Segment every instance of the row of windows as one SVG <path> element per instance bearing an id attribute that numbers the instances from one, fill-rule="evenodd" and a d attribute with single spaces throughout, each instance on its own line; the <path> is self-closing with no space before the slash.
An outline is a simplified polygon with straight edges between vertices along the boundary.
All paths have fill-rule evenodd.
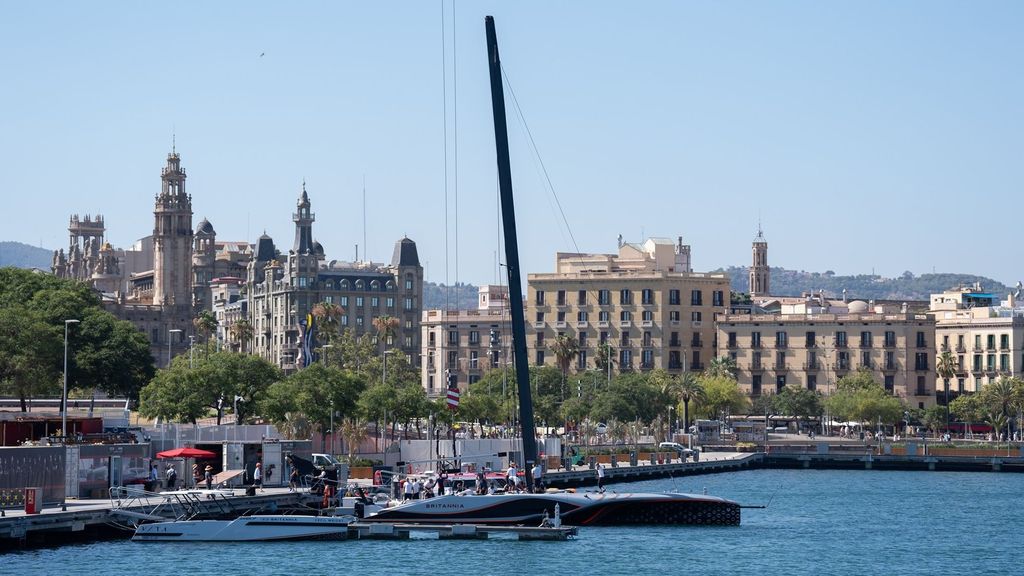
<path id="1" fill-rule="evenodd" d="M 847 331 L 835 331 L 833 341 L 835 348 L 846 348 L 850 346 Z M 860 334 L 859 348 L 872 348 L 874 344 L 873 332 L 863 330 Z M 788 348 L 788 332 L 778 330 L 775 334 L 775 348 Z M 805 348 L 814 348 L 819 346 L 819 339 L 814 331 L 806 331 L 804 344 Z M 883 341 L 883 347 L 894 348 L 897 344 L 896 331 L 885 331 Z M 761 331 L 754 331 L 750 333 L 752 348 L 761 348 L 763 344 Z M 927 347 L 927 340 L 925 331 L 917 331 L 916 336 L 916 347 L 921 348 Z M 728 347 L 733 348 L 737 347 L 737 332 L 728 332 Z M 821 345 L 827 347 L 828 343 L 825 337 L 821 337 Z"/>
<path id="2" fill-rule="evenodd" d="M 996 334 L 992 334 L 984 335 L 984 348 L 983 345 L 983 335 L 977 333 L 974 337 L 974 350 L 996 350 Z M 1010 350 L 1010 334 L 999 334 L 999 350 Z M 965 335 L 957 335 L 957 351 L 966 351 L 965 344 Z M 943 339 L 942 348 L 944 352 L 950 349 L 949 335 L 943 335 Z"/>
<path id="3" fill-rule="evenodd" d="M 827 358 L 818 356 L 817 351 L 808 351 L 803 364 L 803 370 L 814 370 L 830 368 L 837 370 L 852 370 L 851 353 L 846 351 L 837 352 L 834 365 L 830 366 L 826 364 Z M 891 351 L 884 352 L 882 364 L 877 364 L 872 361 L 872 352 L 862 351 L 860 355 L 860 367 L 872 370 L 896 370 L 898 366 L 896 360 L 896 353 Z M 751 369 L 758 370 L 766 368 L 764 362 L 765 357 L 761 351 L 753 351 L 751 361 Z M 927 353 L 915 353 L 914 370 L 929 370 Z M 774 369 L 787 369 L 786 352 L 776 352 Z M 729 354 L 735 361 L 737 357 L 735 351 Z"/>
<path id="4" fill-rule="evenodd" d="M 765 391 L 762 376 L 754 374 L 752 378 L 751 385 L 751 396 L 761 396 Z M 916 380 L 916 387 L 914 391 L 914 395 L 921 396 L 930 395 L 927 386 L 927 381 L 925 376 L 918 376 Z M 780 393 L 789 381 L 786 374 L 780 374 L 775 376 L 774 380 L 775 388 L 774 393 Z M 818 388 L 817 374 L 806 374 L 806 389 L 813 391 Z M 888 392 L 893 393 L 895 386 L 895 376 L 887 374 L 884 378 L 883 385 Z"/>
<path id="5" fill-rule="evenodd" d="M 620 289 L 618 296 L 619 305 L 631 305 L 635 303 L 633 290 L 627 289 Z M 640 304 L 645 305 L 655 305 L 655 291 L 651 289 L 641 289 L 640 294 Z M 597 292 L 597 305 L 611 305 L 612 291 L 600 288 Z M 703 306 L 703 291 L 694 288 L 691 292 L 690 304 L 694 306 Z M 712 293 L 712 306 L 720 307 L 724 306 L 724 291 L 715 289 Z M 567 290 L 557 290 L 555 296 L 555 305 L 564 306 L 568 305 Z M 588 290 L 583 290 L 577 291 L 575 305 L 586 306 L 588 302 Z M 669 305 L 680 305 L 680 290 L 672 288 L 669 292 Z M 535 305 L 545 305 L 546 294 L 544 290 L 535 290 Z"/>
<path id="6" fill-rule="evenodd" d="M 625 322 L 634 320 L 635 316 L 632 311 L 624 310 L 619 312 L 619 321 Z M 641 321 L 648 322 L 654 322 L 654 312 L 649 310 L 643 310 L 640 315 Z M 577 311 L 576 316 L 576 322 L 588 322 L 590 318 L 589 312 L 585 311 Z M 610 311 L 599 311 L 596 319 L 600 322 L 606 322 L 610 321 Z M 702 319 L 702 312 L 698 311 L 691 311 L 691 321 L 700 322 Z M 555 317 L 557 322 L 561 323 L 566 322 L 566 312 L 558 311 Z M 536 312 L 535 318 L 536 322 L 543 323 L 546 317 L 546 312 Z M 681 315 L 677 310 L 670 313 L 670 321 L 679 321 Z"/>

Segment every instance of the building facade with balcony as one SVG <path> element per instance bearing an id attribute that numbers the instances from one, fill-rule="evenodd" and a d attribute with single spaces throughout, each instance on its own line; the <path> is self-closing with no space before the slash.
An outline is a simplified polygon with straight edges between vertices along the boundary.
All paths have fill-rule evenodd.
<path id="1" fill-rule="evenodd" d="M 549 345 L 563 334 L 576 340 L 580 351 L 572 366 L 576 371 L 596 368 L 597 353 L 603 345 L 609 345 L 613 371 L 664 369 L 674 373 L 703 370 L 716 353 L 714 317 L 728 310 L 730 291 L 727 274 L 693 273 L 690 267 L 690 247 L 667 239 L 652 238 L 641 244 L 620 243 L 618 255 L 557 253 L 555 273 L 529 274 L 526 305 L 527 345 L 530 363 L 536 365 L 556 365 L 557 361 Z"/>
<path id="2" fill-rule="evenodd" d="M 295 225 L 294 247 L 285 255 L 280 254 L 271 238 L 265 234 L 259 238 L 253 257 L 248 264 L 245 295 L 248 318 L 253 329 L 251 350 L 289 372 L 308 365 L 318 353 L 316 337 L 307 338 L 307 325 L 314 306 L 322 302 L 340 307 L 339 328 L 343 331 L 352 330 L 357 337 L 367 334 L 376 335 L 373 319 L 386 315 L 399 321 L 394 333 L 378 343 L 378 350 L 396 349 L 404 353 L 412 366 L 418 366 L 420 347 L 420 324 L 423 280 L 423 269 L 419 262 L 415 242 L 405 237 L 396 243 L 391 263 L 326 261 L 322 244 L 313 240 L 312 225 L 315 219 L 304 184 L 293 218 Z"/>
<path id="3" fill-rule="evenodd" d="M 834 303 L 810 301 L 786 306 L 778 314 L 720 314 L 717 318 L 717 336 L 721 352 L 736 361 L 738 382 L 742 391 L 752 397 L 777 393 L 788 384 L 828 394 L 834 391 L 837 379 L 861 369 L 867 369 L 886 390 L 904 399 L 910 407 L 924 408 L 935 404 L 935 318 L 929 314 L 909 313 L 902 309 L 888 310 L 880 305 L 871 310 L 865 302 Z"/>
<path id="4" fill-rule="evenodd" d="M 443 395 L 452 381 L 464 392 L 469 385 L 479 380 L 486 371 L 510 366 L 512 356 L 511 319 L 508 307 L 508 289 L 504 286 L 483 285 L 478 289 L 478 308 L 471 310 L 427 310 L 422 313 L 421 326 L 421 382 L 428 396 L 434 398 Z"/>
<path id="5" fill-rule="evenodd" d="M 949 382 L 948 391 L 944 379 L 937 381 L 938 400 L 943 404 L 961 394 L 977 392 L 984 386 L 1003 376 L 1024 377 L 1024 308 L 1017 302 L 1018 294 L 1010 294 L 1002 301 L 998 295 L 983 291 L 980 285 L 969 287 L 961 287 L 938 294 L 931 295 L 930 308 L 936 319 L 936 335 L 939 353 L 950 351 L 956 362 L 958 372 Z"/>

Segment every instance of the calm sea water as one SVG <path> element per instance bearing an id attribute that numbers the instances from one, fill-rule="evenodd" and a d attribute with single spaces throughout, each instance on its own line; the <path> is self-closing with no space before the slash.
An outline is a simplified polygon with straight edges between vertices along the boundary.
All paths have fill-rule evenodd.
<path id="1" fill-rule="evenodd" d="M 520 542 L 506 538 L 483 541 L 439 541 L 429 535 L 405 541 L 360 541 L 241 544 L 142 544 L 120 541 L 0 554 L 0 574 L 228 574 L 330 574 L 334 573 L 415 575 L 482 574 L 583 574 L 591 576 L 661 572 L 667 574 L 739 574 L 743 572 L 829 575 L 904 574 L 1016 574 L 1024 557 L 1024 474 L 855 471 L 759 471 L 611 485 L 617 491 L 707 491 L 748 504 L 770 504 L 766 510 L 744 510 L 741 527 L 711 527 L 583 528 L 577 540 L 566 542 Z"/>

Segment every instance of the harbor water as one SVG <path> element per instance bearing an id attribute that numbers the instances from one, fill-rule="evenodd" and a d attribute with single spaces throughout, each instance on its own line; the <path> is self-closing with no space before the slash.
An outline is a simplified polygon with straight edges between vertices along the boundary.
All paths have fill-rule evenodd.
<path id="1" fill-rule="evenodd" d="M 358 541 L 234 544 L 101 542 L 12 552 L 0 555 L 0 574 L 269 574 L 328 574 L 333 573 L 419 575 L 502 573 L 614 575 L 660 572 L 666 574 L 812 573 L 817 574 L 1009 574 L 1019 570 L 1023 556 L 1024 509 L 1019 499 L 1024 491 L 1024 475 L 991 473 L 777 470 L 752 470 L 733 473 L 611 485 L 611 490 L 708 492 L 750 505 L 768 505 L 767 509 L 745 509 L 740 527 L 584 527 L 577 539 L 567 542 L 524 542 L 497 538 L 485 541 L 440 541 L 424 534 L 405 541 Z"/>

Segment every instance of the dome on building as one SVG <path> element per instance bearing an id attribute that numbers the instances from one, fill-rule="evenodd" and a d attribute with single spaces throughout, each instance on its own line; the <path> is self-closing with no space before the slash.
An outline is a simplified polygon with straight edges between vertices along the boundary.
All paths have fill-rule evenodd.
<path id="1" fill-rule="evenodd" d="M 319 241 L 314 241 L 313 246 L 313 253 L 317 256 L 322 258 L 325 254 L 324 249 L 322 245 Z"/>
<path id="2" fill-rule="evenodd" d="M 204 218 L 198 225 L 196 231 L 197 234 L 215 235 L 215 231 L 212 225 L 208 220 Z"/>
<path id="3" fill-rule="evenodd" d="M 848 303 L 848 309 L 849 313 L 866 313 L 868 310 L 868 304 L 863 301 L 856 300 Z"/>

